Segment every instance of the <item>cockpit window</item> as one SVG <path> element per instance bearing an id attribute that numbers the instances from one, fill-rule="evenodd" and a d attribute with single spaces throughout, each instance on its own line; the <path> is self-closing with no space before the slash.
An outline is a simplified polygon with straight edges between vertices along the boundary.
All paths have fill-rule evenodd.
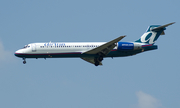
<path id="1" fill-rule="evenodd" d="M 22 48 L 29 48 L 31 46 L 26 45 Z"/>
<path id="2" fill-rule="evenodd" d="M 29 46 L 25 45 L 24 48 L 27 48 Z"/>

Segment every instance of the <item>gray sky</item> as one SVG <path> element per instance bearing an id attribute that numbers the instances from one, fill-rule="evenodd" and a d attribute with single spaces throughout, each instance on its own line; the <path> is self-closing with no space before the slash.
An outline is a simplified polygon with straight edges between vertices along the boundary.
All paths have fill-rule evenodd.
<path id="1" fill-rule="evenodd" d="M 81 0 L 71 1 L 59 0 L 33 0 L 29 1 L 19 0 L 17 1 L 11 0 L 0 1 L 0 88 L 0 108 L 40 108 L 38 107 L 48 108 L 104 108 L 176 108 L 180 107 L 180 78 L 180 63 L 179 65 L 180 53 L 179 42 L 180 38 L 179 34 L 180 8 L 180 0 L 153 0 L 149 1 L 143 0 L 132 1 L 128 0 L 112 0 L 114 1 L 96 0 L 87 1 Z M 19 49 L 30 43 L 37 42 L 104 42 L 109 41 L 122 35 L 128 35 L 121 41 L 135 41 L 143 34 L 149 25 L 162 25 L 173 22 L 177 22 L 173 25 L 167 27 L 166 35 L 159 38 L 156 43 L 158 50 L 151 51 L 142 53 L 134 56 L 118 58 L 113 59 L 109 58 L 104 59 L 103 66 L 96 67 L 78 58 L 40 59 L 27 59 L 27 65 L 22 64 L 22 59 L 14 57 L 14 52 Z"/>

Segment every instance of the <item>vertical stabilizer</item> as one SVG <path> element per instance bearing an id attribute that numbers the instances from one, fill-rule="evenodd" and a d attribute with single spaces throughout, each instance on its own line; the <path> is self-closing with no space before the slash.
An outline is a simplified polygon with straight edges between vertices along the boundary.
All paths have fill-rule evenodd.
<path id="1" fill-rule="evenodd" d="M 138 40 L 134 42 L 145 43 L 150 44 L 154 44 L 159 37 L 160 35 L 164 35 L 164 33 L 165 35 L 164 30 L 166 30 L 166 27 L 175 23 L 175 22 L 171 23 L 161 26 L 159 25 L 153 25 L 149 26 L 145 33 L 143 34 L 139 40 Z"/>

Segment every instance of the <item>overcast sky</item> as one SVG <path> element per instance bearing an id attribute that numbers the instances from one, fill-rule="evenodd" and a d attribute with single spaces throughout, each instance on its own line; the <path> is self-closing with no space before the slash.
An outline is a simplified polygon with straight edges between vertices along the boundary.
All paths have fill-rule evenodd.
<path id="1" fill-rule="evenodd" d="M 180 18 L 180 0 L 138 0 L 134 1 L 128 0 L 93 0 L 89 1 L 81 0 L 33 0 L 29 1 L 23 0 L 1 0 L 0 3 L 0 107 L 3 108 L 88 108 L 180 108 L 180 61 L 180 52 L 179 43 L 180 37 L 179 33 L 180 25 L 179 26 Z M 27 64 L 22 64 L 23 60 L 14 56 L 14 52 L 29 43 L 40 42 L 106 42 L 116 38 L 122 35 L 128 35 L 120 41 L 134 41 L 140 38 L 149 25 L 163 25 L 172 22 L 177 22 L 173 25 L 167 27 L 166 34 L 157 39 L 158 50 L 150 51 L 128 57 L 110 58 L 105 58 L 102 66 L 97 67 L 79 58 L 38 59 L 27 59 Z"/>

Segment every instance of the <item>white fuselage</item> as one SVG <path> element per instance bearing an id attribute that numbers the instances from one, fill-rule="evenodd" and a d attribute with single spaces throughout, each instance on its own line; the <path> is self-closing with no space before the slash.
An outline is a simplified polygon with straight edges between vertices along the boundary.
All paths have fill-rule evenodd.
<path id="1" fill-rule="evenodd" d="M 99 46 L 100 46 L 106 42 L 77 42 L 71 43 L 65 42 L 61 43 L 57 42 L 52 42 L 54 43 L 48 42 L 50 43 L 33 43 L 29 44 L 24 48 L 17 51 L 15 53 L 33 54 L 45 54 L 52 53 L 50 54 L 55 53 L 82 53 L 95 48 Z M 117 49 L 117 47 L 113 48 L 116 49 Z"/>

